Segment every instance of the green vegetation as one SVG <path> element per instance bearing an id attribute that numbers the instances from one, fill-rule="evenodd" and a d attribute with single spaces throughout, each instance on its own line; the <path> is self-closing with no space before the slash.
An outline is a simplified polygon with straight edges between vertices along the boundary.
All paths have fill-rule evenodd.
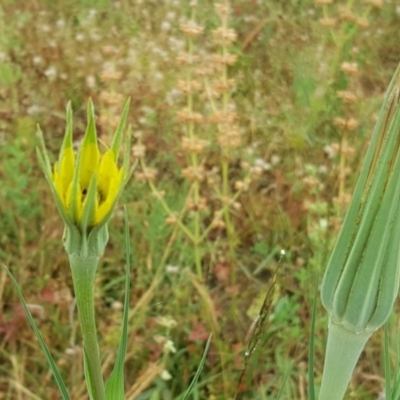
<path id="1" fill-rule="evenodd" d="M 82 346 L 68 259 L 62 245 L 63 226 L 34 150 L 39 144 L 35 125 L 40 124 L 52 164 L 57 158 L 65 128 L 65 107 L 70 100 L 74 111 L 74 141 L 82 139 L 86 125 L 86 104 L 90 97 L 96 106 L 96 124 L 102 151 L 109 147 L 127 98 L 132 98 L 128 119 L 132 134 L 131 164 L 136 166 L 109 224 L 110 238 L 96 275 L 95 302 L 103 375 L 110 376 L 118 349 L 123 315 L 125 268 L 124 203 L 129 216 L 132 259 L 129 326 L 125 364 L 126 399 L 182 399 L 203 360 L 204 364 L 189 399 L 309 399 L 309 332 L 313 332 L 315 393 L 319 394 L 327 335 L 328 317 L 317 297 L 315 327 L 311 330 L 315 294 L 347 210 L 386 89 L 398 63 L 398 30 L 400 10 L 396 2 L 327 0 L 310 1 L 232 0 L 228 9 L 226 2 L 160 0 L 156 1 L 67 0 L 62 2 L 3 0 L 0 5 L 0 261 L 10 268 L 55 360 L 73 400 L 86 400 Z M 60 399 L 57 387 L 5 269 L 0 270 L 0 400 Z M 394 314 L 385 328 L 373 335 L 361 356 L 346 395 L 352 399 L 375 400 L 385 390 L 390 399 L 398 399 L 399 387 L 398 321 Z M 203 357 L 211 333 L 210 346 Z"/>

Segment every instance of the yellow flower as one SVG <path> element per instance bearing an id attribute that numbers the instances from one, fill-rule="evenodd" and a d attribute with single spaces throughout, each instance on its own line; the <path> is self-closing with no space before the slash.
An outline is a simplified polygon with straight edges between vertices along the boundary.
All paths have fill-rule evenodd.
<path id="1" fill-rule="evenodd" d="M 128 154 L 125 150 L 125 158 L 123 167 L 118 167 L 118 154 L 129 106 L 129 100 L 125 106 L 120 122 L 115 134 L 111 148 L 101 155 L 97 141 L 93 104 L 89 100 L 88 107 L 88 126 L 76 156 L 73 149 L 72 124 L 72 111 L 69 103 L 67 107 L 67 125 L 59 159 L 51 169 L 43 141 L 42 145 L 42 152 L 39 152 L 39 158 L 53 192 L 57 206 L 64 221 L 69 226 L 75 225 L 83 233 L 97 226 L 107 222 L 113 210 L 126 181 L 128 165 Z"/>

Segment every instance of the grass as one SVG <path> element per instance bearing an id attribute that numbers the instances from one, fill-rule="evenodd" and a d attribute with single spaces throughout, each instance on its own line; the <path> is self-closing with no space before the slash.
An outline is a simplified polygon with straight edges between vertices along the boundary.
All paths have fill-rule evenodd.
<path id="1" fill-rule="evenodd" d="M 64 112 L 67 101 L 72 100 L 76 138 L 84 133 L 86 100 L 93 98 L 101 141 L 108 144 L 127 97 L 131 97 L 130 122 L 133 136 L 132 163 L 141 158 L 110 224 L 110 239 L 97 276 L 96 307 L 104 371 L 109 374 L 117 349 L 122 316 L 124 260 L 124 223 L 122 203 L 126 204 L 131 224 L 132 271 L 131 308 L 125 382 L 128 399 L 175 399 L 183 394 L 195 375 L 211 332 L 212 339 L 204 366 L 193 392 L 192 399 L 248 399 L 308 399 L 308 348 L 316 278 L 321 277 L 345 213 L 387 84 L 397 64 L 397 39 L 398 11 L 393 1 L 379 7 L 360 1 L 322 5 L 312 1 L 231 1 L 232 13 L 224 22 L 212 2 L 200 1 L 195 9 L 187 2 L 92 1 L 24 2 L 5 0 L 0 7 L 0 256 L 13 272 L 74 399 L 86 399 L 82 377 L 82 356 L 68 260 L 62 248 L 62 224 L 35 156 L 36 126 L 39 122 L 55 160 L 65 130 Z M 17 296 L 2 270 L 0 274 L 0 399 L 59 399 L 56 389 L 35 337 L 25 320 Z M 347 394 L 353 399 L 376 399 L 384 389 L 383 332 L 379 331 L 363 353 Z M 314 364 L 316 393 L 321 379 L 328 319 L 318 299 L 316 311 Z M 252 324 L 269 292 L 278 262 L 279 266 L 266 324 L 248 361 L 243 355 L 252 336 Z M 212 31 L 224 25 L 236 31 L 236 41 L 215 42 Z M 235 54 L 236 63 L 215 66 L 210 54 Z M 181 27 L 191 17 L 201 30 L 193 34 Z M 182 53 L 189 50 L 198 58 L 195 65 L 182 61 Z M 396 348 L 386 351 L 395 366 Z M 391 326 L 389 343 L 395 342 L 396 330 Z M 192 115 L 181 113 L 189 104 Z M 232 111 L 229 121 L 220 119 Z"/>

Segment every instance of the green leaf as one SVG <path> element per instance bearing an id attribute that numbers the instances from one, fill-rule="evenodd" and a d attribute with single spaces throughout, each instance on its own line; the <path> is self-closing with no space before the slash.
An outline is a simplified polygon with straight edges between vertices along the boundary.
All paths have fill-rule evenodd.
<path id="1" fill-rule="evenodd" d="M 97 134 L 95 122 L 95 116 L 94 107 L 93 103 L 91 99 L 89 99 L 87 107 L 87 126 L 83 140 L 82 145 L 83 146 L 90 144 L 95 144 L 97 147 Z"/>
<path id="2" fill-rule="evenodd" d="M 184 396 L 178 400 L 188 400 L 191 393 L 193 389 L 196 384 L 199 377 L 203 368 L 208 352 L 211 342 L 212 335 L 210 335 L 206 344 L 205 351 L 204 349 L 203 355 L 195 375 L 189 386 L 186 391 L 183 395 Z"/>
<path id="3" fill-rule="evenodd" d="M 123 132 L 125 128 L 126 123 L 130 105 L 130 99 L 129 97 L 125 104 L 121 117 L 120 121 L 116 130 L 114 136 L 112 143 L 111 148 L 113 151 L 117 162 L 118 160 L 119 149 L 121 144 Z"/>
<path id="4" fill-rule="evenodd" d="M 114 368 L 106 384 L 105 391 L 107 400 L 125 400 L 124 387 L 124 372 L 123 368 L 127 345 L 128 329 L 128 321 L 130 297 L 130 261 L 131 253 L 130 245 L 129 222 L 126 207 L 125 210 L 125 237 L 126 257 L 125 280 L 125 297 L 124 302 L 123 323 L 120 343 Z"/>
<path id="5" fill-rule="evenodd" d="M 315 333 L 316 313 L 316 309 L 318 294 L 318 280 L 316 280 L 314 295 L 312 312 L 311 325 L 309 345 L 308 354 L 308 360 L 309 358 L 308 367 L 308 386 L 309 400 L 315 400 L 315 395 L 314 372 L 314 367 L 315 345 Z"/>
<path id="6" fill-rule="evenodd" d="M 4 269 L 5 268 L 8 275 L 11 280 L 24 309 L 29 322 L 35 333 L 41 347 L 46 357 L 48 363 L 52 371 L 55 380 L 62 396 L 62 400 L 70 400 L 69 394 L 55 362 L 51 355 L 51 354 L 33 317 L 29 309 L 21 291 L 15 279 L 9 270 L 6 265 L 3 264 Z"/>
<path id="7" fill-rule="evenodd" d="M 392 399 L 392 374 L 390 362 L 390 358 L 389 337 L 389 321 L 387 321 L 384 326 L 384 361 L 385 383 L 385 397 L 388 399 Z"/>
<path id="8" fill-rule="evenodd" d="M 56 203 L 57 208 L 63 221 L 71 228 L 69 229 L 74 229 L 74 224 L 71 218 L 67 212 L 58 195 L 52 180 L 52 169 L 51 165 L 42 133 L 39 126 L 37 128 L 37 133 L 39 140 L 40 144 L 40 148 L 36 148 L 37 157 L 40 165 L 45 176 L 48 182 L 54 199 Z"/>
<path id="9" fill-rule="evenodd" d="M 289 364 L 289 365 L 287 368 L 281 384 L 280 387 L 280 389 L 277 395 L 276 400 L 280 400 L 283 394 L 286 383 L 289 377 L 292 370 L 292 362 L 293 364 L 292 360 Z M 308 399 L 311 400 L 311 399 L 312 398 Z"/>

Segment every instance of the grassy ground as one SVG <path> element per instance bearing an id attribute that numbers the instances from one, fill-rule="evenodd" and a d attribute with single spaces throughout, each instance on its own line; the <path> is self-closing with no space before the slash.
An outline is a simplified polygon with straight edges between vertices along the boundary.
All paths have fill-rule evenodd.
<path id="1" fill-rule="evenodd" d="M 67 382 L 73 399 L 86 399 L 82 375 L 82 353 L 68 262 L 62 244 L 62 225 L 35 155 L 37 122 L 41 127 L 55 160 L 64 131 L 64 109 L 70 99 L 75 111 L 75 136 L 78 141 L 84 131 L 86 101 L 91 96 L 96 106 L 99 137 L 108 144 L 127 96 L 133 99 L 129 117 L 133 136 L 132 163 L 139 162 L 120 203 L 127 206 L 131 223 L 133 260 L 130 329 L 126 371 L 127 399 L 175 399 L 185 391 L 199 364 L 209 333 L 214 336 L 194 399 L 256 399 L 290 399 L 307 399 L 310 317 L 315 285 L 320 279 L 346 209 L 387 84 L 398 62 L 398 29 L 400 10 L 394 1 L 310 1 L 232 0 L 230 15 L 213 1 L 148 1 L 66 0 L 62 2 L 3 0 L 0 7 L 0 257 L 14 273 Z M 59 399 L 55 384 L 4 270 L 0 270 L 0 399 Z M 119 206 L 110 224 L 110 241 L 99 270 L 96 291 L 98 324 L 105 374 L 110 372 L 119 338 L 124 267 L 123 214 Z M 384 386 L 380 332 L 373 337 L 359 363 L 347 396 L 353 399 L 377 399 Z M 318 302 L 315 343 L 315 380 L 320 385 L 328 317 Z M 252 325 L 261 308 L 265 321 L 256 347 L 249 358 L 243 358 L 252 334 Z M 276 285 L 269 292 L 277 266 Z M 261 307 L 268 292 L 267 305 Z"/>

